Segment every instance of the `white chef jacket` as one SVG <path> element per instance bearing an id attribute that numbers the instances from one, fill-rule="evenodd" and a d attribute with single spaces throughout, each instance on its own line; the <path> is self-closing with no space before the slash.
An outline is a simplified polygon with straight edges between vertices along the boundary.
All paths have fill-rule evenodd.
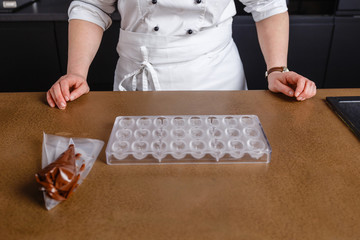
<path id="1" fill-rule="evenodd" d="M 237 13 L 233 0 L 97 0 L 76 0 L 71 3 L 68 11 L 70 19 L 81 19 L 97 24 L 105 30 L 111 25 L 112 21 L 110 15 L 117 7 L 121 16 L 121 26 L 119 40 L 117 47 L 119 58 L 115 72 L 114 83 L 114 90 L 238 90 L 247 89 L 243 66 L 235 44 L 232 39 L 232 17 Z M 246 6 L 244 10 L 251 13 L 255 21 L 259 21 L 276 14 L 287 11 L 286 0 L 239 0 Z"/>

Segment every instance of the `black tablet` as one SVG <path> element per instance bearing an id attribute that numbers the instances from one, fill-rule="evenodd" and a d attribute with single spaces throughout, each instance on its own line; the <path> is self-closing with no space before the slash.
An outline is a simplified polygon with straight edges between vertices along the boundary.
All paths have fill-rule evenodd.
<path id="1" fill-rule="evenodd" d="M 326 97 L 326 100 L 331 107 L 336 113 L 347 125 L 357 136 L 360 140 L 360 96 L 342 96 L 340 97 Z"/>

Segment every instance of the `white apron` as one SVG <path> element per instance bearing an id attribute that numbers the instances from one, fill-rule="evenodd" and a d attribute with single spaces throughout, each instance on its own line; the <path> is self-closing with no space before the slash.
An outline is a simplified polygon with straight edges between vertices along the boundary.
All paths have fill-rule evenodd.
<path id="1" fill-rule="evenodd" d="M 157 90 L 236 90 L 247 89 L 242 63 L 239 56 L 237 48 L 232 39 L 232 18 L 225 23 L 203 29 L 201 29 L 201 24 L 193 21 L 192 24 L 185 21 L 184 34 L 174 35 L 162 35 L 155 32 L 136 32 L 132 29 L 127 30 L 127 26 L 122 26 L 117 47 L 119 58 L 115 73 L 114 90 L 128 91 L 143 90 L 141 91 Z M 143 13 L 151 19 L 155 14 L 153 9 L 157 6 L 147 4 L 148 9 L 142 5 L 147 1 L 138 1 L 138 5 Z M 179 4 L 183 5 L 184 9 L 199 8 L 194 5 L 194 0 L 182 0 Z M 210 14 L 206 4 L 204 3 L 199 11 L 194 11 L 193 19 L 197 19 L 197 15 L 205 14 Z M 119 3 L 119 9 L 126 13 L 127 4 L 124 1 L 123 4 Z M 212 9 L 212 15 L 220 17 L 220 13 L 213 13 L 220 10 Z M 125 18 L 129 15 L 124 14 L 125 19 L 121 19 L 125 24 L 129 21 Z M 224 9 L 229 3 L 229 1 L 223 0 Z M 189 34 L 186 28 L 191 28 L 193 33 Z M 159 28 L 163 26 L 160 21 Z M 158 0 L 158 4 L 160 1 L 167 2 L 163 0 Z M 152 12 L 152 15 L 145 13 Z"/>
<path id="2" fill-rule="evenodd" d="M 246 83 L 243 68 L 236 46 L 233 41 L 231 35 L 231 25 L 219 27 L 199 32 L 193 36 L 180 36 L 176 37 L 166 36 L 159 36 L 148 34 L 130 32 L 121 30 L 117 50 L 120 55 L 115 73 L 114 90 L 140 90 L 144 91 L 153 90 L 235 90 L 246 89 Z"/>

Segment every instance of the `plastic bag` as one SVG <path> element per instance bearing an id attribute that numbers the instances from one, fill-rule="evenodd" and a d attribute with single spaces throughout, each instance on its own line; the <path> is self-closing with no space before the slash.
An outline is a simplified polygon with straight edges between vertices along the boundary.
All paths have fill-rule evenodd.
<path id="1" fill-rule="evenodd" d="M 81 174 L 77 184 L 79 187 L 83 181 L 89 173 L 99 154 L 101 150 L 104 145 L 104 142 L 100 140 L 84 138 L 69 138 L 43 133 L 42 158 L 42 168 L 44 168 L 55 161 L 62 154 L 68 149 L 71 144 L 73 144 L 75 148 L 75 154 L 81 154 L 80 158 L 76 162 L 77 174 Z M 61 202 L 57 200 L 53 199 L 44 191 L 45 208 L 49 210 L 53 208 Z M 85 168 L 80 172 L 80 167 L 85 163 Z"/>

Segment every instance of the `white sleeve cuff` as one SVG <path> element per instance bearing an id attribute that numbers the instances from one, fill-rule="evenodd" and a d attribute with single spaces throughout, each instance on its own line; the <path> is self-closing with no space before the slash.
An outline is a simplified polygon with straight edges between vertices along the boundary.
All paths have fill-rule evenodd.
<path id="1" fill-rule="evenodd" d="M 242 3 L 246 6 L 244 9 L 246 12 L 251 13 L 253 18 L 255 22 L 257 22 L 277 14 L 285 12 L 288 10 L 286 2 L 286 0 L 241 0 Z"/>
<path id="2" fill-rule="evenodd" d="M 69 20 L 76 19 L 84 20 L 90 22 L 91 22 L 99 26 L 104 30 L 108 29 L 111 25 L 112 24 L 112 20 L 110 16 L 99 8 L 91 4 L 88 4 L 81 1 L 73 1 L 70 5 L 68 10 Z"/>

